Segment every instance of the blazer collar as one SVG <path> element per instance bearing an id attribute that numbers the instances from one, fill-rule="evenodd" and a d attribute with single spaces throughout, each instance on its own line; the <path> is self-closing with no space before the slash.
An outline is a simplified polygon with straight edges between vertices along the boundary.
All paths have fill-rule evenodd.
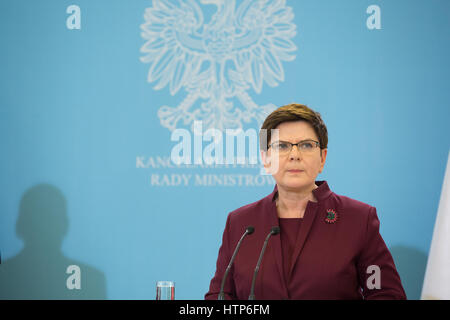
<path id="1" fill-rule="evenodd" d="M 315 181 L 315 184 L 319 187 L 315 189 L 312 192 L 315 197 L 319 202 L 324 200 L 330 196 L 332 192 L 329 187 L 327 183 L 327 181 Z M 278 189 L 276 184 L 274 188 L 274 189 L 269 198 L 273 201 L 277 198 L 278 194 Z"/>

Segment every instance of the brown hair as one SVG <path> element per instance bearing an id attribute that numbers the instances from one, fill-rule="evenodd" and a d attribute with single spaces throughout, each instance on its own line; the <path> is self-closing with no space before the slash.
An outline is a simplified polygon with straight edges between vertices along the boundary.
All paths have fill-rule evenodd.
<path id="1" fill-rule="evenodd" d="M 326 149 L 328 144 L 328 135 L 326 126 L 321 117 L 320 113 L 316 112 L 305 105 L 297 104 L 290 104 L 278 108 L 268 115 L 261 128 L 260 135 L 260 149 L 264 151 L 268 150 L 268 144 L 271 140 L 271 130 L 275 128 L 282 123 L 292 121 L 306 121 L 312 126 L 319 140 L 321 150 L 322 149 Z M 263 133 L 266 129 L 267 136 Z"/>

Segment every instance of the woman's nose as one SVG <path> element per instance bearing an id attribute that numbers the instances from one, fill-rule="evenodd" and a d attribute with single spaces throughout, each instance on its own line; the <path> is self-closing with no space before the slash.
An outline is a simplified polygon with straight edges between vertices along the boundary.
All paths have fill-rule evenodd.
<path id="1" fill-rule="evenodd" d="M 301 153 L 298 147 L 298 145 L 293 145 L 291 151 L 289 155 L 290 160 L 300 160 L 301 156 Z M 295 151 L 294 149 L 295 147 Z"/>

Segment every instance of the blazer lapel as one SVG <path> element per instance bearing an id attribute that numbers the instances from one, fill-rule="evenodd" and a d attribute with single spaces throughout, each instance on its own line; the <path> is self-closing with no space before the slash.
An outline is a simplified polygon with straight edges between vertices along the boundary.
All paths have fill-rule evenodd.
<path id="1" fill-rule="evenodd" d="M 307 205 L 302 224 L 301 222 L 299 233 L 297 237 L 295 248 L 293 253 L 291 265 L 289 269 L 289 278 L 290 278 L 294 266 L 302 250 L 310 230 L 316 217 L 318 209 L 318 203 L 309 201 Z"/>

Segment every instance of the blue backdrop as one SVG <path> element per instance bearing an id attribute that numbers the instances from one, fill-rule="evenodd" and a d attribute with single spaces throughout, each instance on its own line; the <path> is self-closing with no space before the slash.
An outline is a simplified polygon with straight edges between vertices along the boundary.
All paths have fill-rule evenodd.
<path id="1" fill-rule="evenodd" d="M 273 183 L 254 166 L 176 166 L 169 160 L 175 142 L 170 140 L 174 127 L 190 129 L 190 121 L 164 122 L 182 108 L 190 96 L 195 98 L 188 111 L 192 121 L 198 114 L 195 110 L 220 114 L 210 118 L 212 127 L 227 128 L 226 103 L 231 103 L 235 109 L 245 110 L 244 95 L 256 106 L 255 115 L 246 121 L 242 112 L 231 127 L 256 128 L 263 114 L 271 108 L 294 102 L 306 104 L 321 113 L 329 132 L 329 147 L 326 167 L 318 179 L 327 181 L 333 191 L 376 206 L 381 223 L 381 233 L 392 253 L 409 299 L 419 298 L 450 145 L 449 112 L 450 1 L 444 0 L 351 1 L 313 0 L 263 1 L 245 12 L 242 1 L 236 1 L 234 14 L 214 15 L 219 10 L 228 8 L 222 1 L 183 1 L 117 0 L 37 1 L 13 0 L 0 2 L 1 71 L 0 76 L 0 214 L 1 286 L 1 297 L 63 298 L 154 299 L 156 280 L 176 281 L 176 299 L 203 299 L 213 275 L 226 217 L 230 211 L 261 198 L 272 191 Z M 255 25 L 265 26 L 266 41 L 253 51 L 242 43 L 235 56 L 250 63 L 259 60 L 262 67 L 215 77 L 242 84 L 241 96 L 223 97 L 224 87 L 214 87 L 214 81 L 195 88 L 202 78 L 193 76 L 196 62 L 199 74 L 225 57 L 231 57 L 226 40 L 233 39 L 233 21 L 249 28 Z M 193 24 L 197 29 L 197 42 L 191 41 L 192 46 L 203 44 L 197 51 L 175 51 L 168 57 L 170 36 L 191 30 Z M 81 268 L 82 290 L 68 290 L 66 267 L 73 264 Z M 200 95 L 215 91 L 221 97 L 209 98 Z M 257 56 L 262 47 L 274 56 Z M 177 57 L 182 57 L 179 65 L 173 64 Z M 225 66 L 233 68 L 230 59 Z"/>

